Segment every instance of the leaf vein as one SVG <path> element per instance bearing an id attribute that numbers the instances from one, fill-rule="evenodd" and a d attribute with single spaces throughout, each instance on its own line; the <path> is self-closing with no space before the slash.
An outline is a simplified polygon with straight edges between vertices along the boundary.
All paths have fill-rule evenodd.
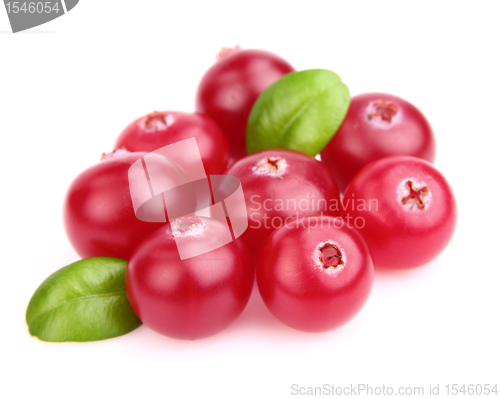
<path id="1" fill-rule="evenodd" d="M 281 140 L 287 138 L 290 132 L 286 132 L 295 122 L 306 110 L 313 101 L 317 98 L 322 96 L 326 92 L 331 89 L 330 87 L 322 89 L 316 93 L 307 100 L 294 114 L 290 119 L 283 127 L 278 130 L 276 137 Z"/>
<path id="2" fill-rule="evenodd" d="M 104 297 L 120 297 L 127 294 L 124 289 L 123 291 L 114 292 L 101 294 L 85 295 L 87 296 L 77 297 L 72 299 L 66 300 L 59 304 L 47 310 L 45 310 L 36 315 L 31 321 L 32 323 L 40 317 L 53 311 L 67 304 L 79 301 L 92 299 Z"/>

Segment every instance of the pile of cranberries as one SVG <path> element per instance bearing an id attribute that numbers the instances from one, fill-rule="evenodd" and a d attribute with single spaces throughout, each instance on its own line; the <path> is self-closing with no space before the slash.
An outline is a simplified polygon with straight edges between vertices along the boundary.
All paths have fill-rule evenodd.
<path id="1" fill-rule="evenodd" d="M 286 61 L 270 52 L 235 48 L 222 50 L 215 64 L 205 73 L 198 87 L 195 113 L 156 111 L 135 120 L 118 135 L 113 153 L 103 154 L 100 162 L 81 173 L 70 185 L 64 204 L 64 224 L 72 245 L 81 257 L 115 257 L 128 260 L 125 289 L 132 308 L 141 321 L 155 331 L 173 338 L 194 339 L 213 335 L 230 325 L 241 313 L 249 300 L 255 276 L 264 303 L 279 320 L 295 329 L 313 332 L 327 331 L 345 324 L 359 312 L 369 296 L 374 280 L 374 267 L 401 269 L 422 266 L 437 257 L 452 238 L 457 218 L 457 210 L 452 190 L 443 175 L 432 166 L 436 152 L 434 136 L 428 121 L 414 105 L 393 95 L 374 93 L 353 96 L 343 124 L 316 159 L 301 152 L 277 148 L 246 155 L 245 136 L 247 120 L 255 100 L 269 85 L 295 69 Z M 170 223 L 150 223 L 137 219 L 131 199 L 128 176 L 130 166 L 152 150 L 195 137 L 207 175 L 233 175 L 241 181 L 248 215 L 248 229 L 236 239 L 233 230 L 227 244 L 216 249 L 187 259 L 181 259 L 177 243 L 196 248 L 227 233 L 227 227 L 215 219 L 194 215 L 179 218 Z M 167 178 L 175 184 L 181 177 L 174 167 Z M 160 157 L 153 162 L 167 162 Z"/>

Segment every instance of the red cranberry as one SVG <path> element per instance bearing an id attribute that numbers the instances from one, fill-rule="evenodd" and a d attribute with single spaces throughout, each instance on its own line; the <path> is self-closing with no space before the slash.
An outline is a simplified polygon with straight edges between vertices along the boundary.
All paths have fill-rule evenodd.
<path id="1" fill-rule="evenodd" d="M 130 153 L 124 150 L 116 150 L 110 154 L 104 154 L 101 161 L 87 169 L 77 176 L 69 187 L 64 204 L 64 224 L 69 239 L 78 254 L 83 258 L 101 256 L 115 257 L 124 259 L 128 259 L 136 246 L 147 236 L 157 229 L 159 224 L 139 220 L 135 214 L 130 191 L 128 174 L 130 166 L 147 154 L 143 152 Z M 179 169 L 174 170 L 171 163 L 161 156 L 149 154 L 149 167 L 172 171 L 166 178 L 172 182 L 172 186 L 184 183 L 185 179 Z M 185 202 L 193 202 L 191 208 L 194 208 L 194 195 L 186 197 Z M 173 212 L 182 204 L 174 205 Z"/>
<path id="2" fill-rule="evenodd" d="M 247 121 L 252 107 L 259 94 L 271 84 L 287 73 L 294 71 L 293 67 L 283 59 L 272 53 L 260 50 L 243 50 L 239 49 L 227 49 L 222 52 L 218 60 L 204 75 L 199 85 L 197 93 L 196 106 L 197 111 L 206 114 L 215 120 L 225 133 L 230 147 L 230 156 L 233 161 L 247 155 L 245 138 Z"/>
<path id="3" fill-rule="evenodd" d="M 130 151 L 143 151 L 150 152 L 167 145 L 183 140 L 194 137 L 197 143 L 204 166 L 207 174 L 222 174 L 227 167 L 229 156 L 229 149 L 226 137 L 217 124 L 207 116 L 197 113 L 173 112 L 153 112 L 137 119 L 124 129 L 117 139 L 114 148 L 124 148 Z"/>
<path id="4" fill-rule="evenodd" d="M 211 241 L 215 237 L 227 233 L 226 227 L 216 220 L 200 217 L 190 217 L 175 220 L 170 227 L 162 227 L 141 243 L 134 252 L 127 267 L 126 280 L 127 295 L 135 313 L 144 324 L 159 333 L 170 337 L 184 339 L 195 339 L 210 336 L 229 326 L 241 313 L 249 300 L 254 278 L 254 270 L 249 251 L 241 239 L 237 239 L 212 251 L 182 260 L 179 254 L 178 245 L 187 246 L 196 251 L 199 246 Z"/>
<path id="5" fill-rule="evenodd" d="M 321 153 L 321 158 L 333 174 L 342 192 L 349 182 L 359 170 L 369 163 L 386 156 L 397 155 L 408 155 L 424 159 L 433 163 L 435 156 L 435 140 L 431 127 L 423 114 L 412 104 L 398 97 L 392 95 L 379 93 L 369 93 L 352 97 L 350 107 L 342 125 L 330 142 Z"/>
<path id="6" fill-rule="evenodd" d="M 324 165 L 308 155 L 296 151 L 281 149 L 262 151 L 249 155 L 233 164 L 225 173 L 238 177 L 241 181 L 246 203 L 249 220 L 248 228 L 242 236 L 253 251 L 254 256 L 257 256 L 266 238 L 276 229 L 289 222 L 294 218 L 317 214 L 332 215 L 340 215 L 340 206 L 339 191 L 333 178 Z"/>
<path id="7" fill-rule="evenodd" d="M 359 312 L 367 300 L 373 284 L 374 268 L 369 248 L 357 230 L 348 228 L 341 218 L 313 216 L 301 219 L 277 230 L 267 240 L 260 255 L 256 272 L 259 291 L 267 307 L 280 321 L 296 329 L 309 332 L 319 332 L 331 330 L 345 324 Z"/>
<path id="8" fill-rule="evenodd" d="M 359 229 L 371 249 L 376 266 L 392 268 L 409 268 L 421 266 L 431 261 L 441 253 L 452 238 L 457 219 L 457 209 L 453 193 L 444 176 L 429 163 L 419 158 L 404 156 L 385 157 L 368 165 L 359 172 L 349 184 L 344 195 L 342 213 L 347 222 Z"/>

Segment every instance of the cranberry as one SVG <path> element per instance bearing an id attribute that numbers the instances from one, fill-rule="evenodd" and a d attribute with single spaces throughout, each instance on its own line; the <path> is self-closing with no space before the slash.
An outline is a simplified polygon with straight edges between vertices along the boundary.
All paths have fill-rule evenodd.
<path id="1" fill-rule="evenodd" d="M 204 166 L 207 174 L 222 174 L 227 167 L 229 155 L 229 147 L 223 132 L 215 122 L 207 116 L 197 113 L 173 112 L 160 112 L 156 111 L 137 119 L 124 129 L 117 139 L 114 148 L 124 148 L 130 151 L 143 151 L 150 152 L 167 145 L 183 140 L 194 137 L 197 143 Z"/>
<path id="2" fill-rule="evenodd" d="M 217 62 L 205 73 L 198 87 L 196 103 L 196 109 L 214 119 L 223 130 L 229 142 L 230 150 L 230 155 L 233 161 L 246 155 L 246 147 L 245 138 L 247 121 L 252 107 L 259 94 L 271 84 L 287 73 L 294 71 L 293 67 L 283 59 L 269 52 L 258 50 L 243 50 L 237 49 L 224 49 Z"/>
<path id="3" fill-rule="evenodd" d="M 387 156 L 396 155 L 406 155 L 418 157 L 433 163 L 435 156 L 435 139 L 430 125 L 425 117 L 415 106 L 404 100 L 393 95 L 378 93 L 369 93 L 352 97 L 350 107 L 342 125 L 330 142 L 321 153 L 321 158 L 333 174 L 342 191 L 358 171 L 368 163 Z"/>
<path id="4" fill-rule="evenodd" d="M 147 236 L 158 228 L 160 224 L 141 221 L 136 217 L 130 192 L 128 174 L 130 166 L 136 161 L 148 153 L 141 152 L 131 153 L 125 150 L 116 150 L 112 153 L 103 155 L 102 160 L 84 171 L 74 179 L 69 188 L 64 203 L 64 224 L 69 239 L 78 254 L 84 258 L 102 256 L 114 257 L 128 259 L 136 246 Z M 150 154 L 148 161 L 151 168 L 156 167 L 173 172 L 164 178 L 171 181 L 173 186 L 184 183 L 184 177 L 178 169 L 174 169 L 171 163 L 161 156 Z M 172 209 L 174 213 L 179 205 L 174 204 Z M 192 198 L 185 198 L 185 201 L 193 201 L 194 193 Z"/>
<path id="5" fill-rule="evenodd" d="M 299 330 L 310 332 L 319 332 L 331 330 L 345 324 L 359 312 L 367 300 L 373 284 L 374 276 L 374 267 L 369 249 L 362 237 L 355 229 L 349 229 L 341 218 L 313 216 L 297 220 L 277 230 L 268 238 L 260 255 L 256 271 L 258 287 L 265 304 L 278 319 L 289 326 Z"/>
<path id="6" fill-rule="evenodd" d="M 451 240 L 457 220 L 457 209 L 453 193 L 444 176 L 428 162 L 415 157 L 401 156 L 394 156 L 381 159 L 368 165 L 357 174 L 347 187 L 343 201 L 343 216 L 348 222 L 357 227 L 366 240 L 373 254 L 376 266 L 394 268 L 411 268 L 426 264 L 439 255 Z"/>
<path id="7" fill-rule="evenodd" d="M 242 236 L 253 251 L 254 256 L 257 257 L 265 240 L 274 230 L 293 218 L 319 214 L 332 215 L 340 215 L 340 197 L 335 181 L 324 165 L 308 155 L 296 151 L 281 149 L 262 151 L 249 155 L 233 164 L 225 173 L 234 176 L 240 179 L 246 202 L 249 221 L 248 228 Z"/>
<path id="8" fill-rule="evenodd" d="M 133 310 L 144 324 L 158 333 L 174 338 L 187 339 L 195 339 L 210 336 L 226 328 L 241 314 L 249 299 L 253 284 L 254 270 L 248 249 L 240 238 L 210 252 L 186 259 L 181 260 L 177 245 L 197 247 L 212 239 L 225 233 L 225 226 L 214 219 L 200 217 L 178 218 L 168 227 L 162 227 L 141 243 L 133 253 L 127 268 L 126 277 L 126 291 Z"/>

